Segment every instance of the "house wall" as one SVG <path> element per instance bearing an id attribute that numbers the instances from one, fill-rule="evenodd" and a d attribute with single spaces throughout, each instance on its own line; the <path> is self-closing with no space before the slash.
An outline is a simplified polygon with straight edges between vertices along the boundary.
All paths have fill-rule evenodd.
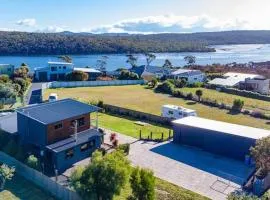
<path id="1" fill-rule="evenodd" d="M 47 126 L 47 139 L 46 137 L 47 144 L 51 144 L 61 140 L 69 137 L 74 134 L 74 128 L 72 128 L 71 124 L 73 120 L 75 120 L 79 119 L 83 117 L 85 122 L 84 126 L 78 127 L 78 133 L 82 131 L 86 130 L 90 128 L 90 114 L 88 113 L 89 114 L 82 115 L 64 120 L 63 121 L 54 123 Z M 62 123 L 62 128 L 58 129 L 55 129 L 55 125 L 60 124 L 58 123 Z"/>
<path id="2" fill-rule="evenodd" d="M 178 75 L 173 75 L 169 76 L 172 77 L 174 79 L 180 79 L 185 78 L 189 84 L 192 84 L 198 82 L 204 82 L 206 78 L 204 74 L 202 73 L 203 74 L 191 75 L 184 75 L 180 74 Z"/>
<path id="3" fill-rule="evenodd" d="M 84 159 L 89 158 L 94 151 L 101 146 L 101 138 L 98 136 L 94 136 L 90 138 L 89 139 L 88 141 L 94 140 L 95 141 L 95 145 L 91 148 L 86 151 L 81 152 L 80 147 L 84 144 L 80 145 L 76 146 L 77 147 L 72 148 L 74 153 L 72 158 L 66 158 L 66 151 L 60 152 L 56 154 L 54 154 L 54 162 L 56 166 L 56 167 L 60 173 L 64 171 L 75 163 L 79 161 Z"/>
<path id="4" fill-rule="evenodd" d="M 240 86 L 239 84 L 240 89 L 249 90 L 263 94 L 268 95 L 269 93 L 270 80 L 268 79 L 264 80 L 248 79 L 243 82 L 240 82 Z"/>
<path id="5" fill-rule="evenodd" d="M 250 147 L 255 145 L 256 140 L 254 139 L 242 137 L 214 131 L 187 126 L 181 125 L 173 125 L 174 137 L 173 142 L 177 143 L 197 147 L 215 154 L 217 154 L 236 159 L 244 161 L 245 157 L 249 152 Z"/>
<path id="6" fill-rule="evenodd" d="M 20 142 L 24 144 L 31 144 L 35 146 L 45 146 L 46 144 L 46 126 L 43 124 L 33 119 L 26 117 L 26 116 L 19 113 L 17 113 L 17 123 Z"/>

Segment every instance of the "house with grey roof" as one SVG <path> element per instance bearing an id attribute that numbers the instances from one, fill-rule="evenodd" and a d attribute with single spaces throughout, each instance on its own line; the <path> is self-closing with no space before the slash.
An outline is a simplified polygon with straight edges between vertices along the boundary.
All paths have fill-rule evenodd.
<path id="1" fill-rule="evenodd" d="M 161 78 L 170 74 L 171 73 L 171 69 L 165 69 L 161 67 L 156 66 L 152 66 L 142 65 L 140 66 L 134 67 L 130 69 L 130 71 L 135 73 L 139 75 L 137 76 L 144 78 L 142 79 L 150 81 L 155 77 L 156 78 Z"/>
<path id="2" fill-rule="evenodd" d="M 182 79 L 186 79 L 187 83 L 192 84 L 198 82 L 204 82 L 206 81 L 206 77 L 204 73 L 199 70 L 182 69 L 178 69 L 176 70 L 171 72 L 171 74 L 169 76 L 170 78 L 178 80 Z"/>
<path id="3" fill-rule="evenodd" d="M 91 124 L 91 120 L 93 116 L 92 113 L 97 113 L 100 109 L 98 107 L 82 103 L 72 99 L 64 99 L 59 101 L 37 104 L 35 105 L 17 109 L 17 132 L 19 140 L 22 145 L 26 146 L 34 152 L 46 166 L 47 169 L 54 170 L 58 170 L 58 172 L 62 172 L 75 163 L 90 156 L 92 152 L 99 148 L 101 144 L 101 138 L 102 134 L 98 131 L 98 120 L 96 117 L 96 124 Z"/>

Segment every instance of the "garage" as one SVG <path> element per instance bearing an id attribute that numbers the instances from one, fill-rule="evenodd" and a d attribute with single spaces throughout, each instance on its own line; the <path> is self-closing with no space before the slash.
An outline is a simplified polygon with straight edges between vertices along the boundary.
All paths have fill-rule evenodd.
<path id="1" fill-rule="evenodd" d="M 174 142 L 179 144 L 186 145 L 198 148 L 216 154 L 240 160 L 244 160 L 246 155 L 249 155 L 249 151 L 250 147 L 255 146 L 256 140 L 270 135 L 270 131 L 262 129 L 255 128 L 233 124 L 212 120 L 196 117 L 191 116 L 187 117 L 173 121 L 174 138 L 173 139 Z"/>

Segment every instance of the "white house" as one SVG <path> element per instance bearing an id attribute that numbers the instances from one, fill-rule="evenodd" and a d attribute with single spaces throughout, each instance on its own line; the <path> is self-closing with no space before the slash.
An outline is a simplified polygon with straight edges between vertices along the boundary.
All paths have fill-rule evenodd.
<path id="1" fill-rule="evenodd" d="M 199 70 L 180 69 L 177 70 L 172 72 L 170 76 L 168 77 L 175 79 L 186 79 L 189 84 L 195 83 L 198 82 L 204 82 L 206 79 L 206 77 L 204 73 L 203 73 Z"/>
<path id="2" fill-rule="evenodd" d="M 197 116 L 197 114 L 195 110 L 188 109 L 183 107 L 172 105 L 163 105 L 162 108 L 162 116 L 165 117 L 172 119 L 180 119 L 184 117 L 191 116 Z"/>
<path id="3" fill-rule="evenodd" d="M 35 79 L 39 81 L 45 81 L 43 82 L 49 81 L 65 80 L 65 75 L 73 71 L 74 70 L 74 66 L 73 63 L 59 62 L 48 62 L 48 64 L 46 67 L 36 68 L 34 69 L 35 73 Z"/>

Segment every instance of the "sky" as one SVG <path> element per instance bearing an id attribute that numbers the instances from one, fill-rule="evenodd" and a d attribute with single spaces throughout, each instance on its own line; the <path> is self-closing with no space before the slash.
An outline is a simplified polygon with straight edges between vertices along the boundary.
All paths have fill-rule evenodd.
<path id="1" fill-rule="evenodd" d="M 270 30 L 270 0 L 135 0 L 52 0 L 0 0 L 0 30 L 13 31 L 42 32 L 60 32 L 64 31 L 102 33 L 140 33 L 144 34 L 157 33 L 179 33 L 234 30 Z"/>

